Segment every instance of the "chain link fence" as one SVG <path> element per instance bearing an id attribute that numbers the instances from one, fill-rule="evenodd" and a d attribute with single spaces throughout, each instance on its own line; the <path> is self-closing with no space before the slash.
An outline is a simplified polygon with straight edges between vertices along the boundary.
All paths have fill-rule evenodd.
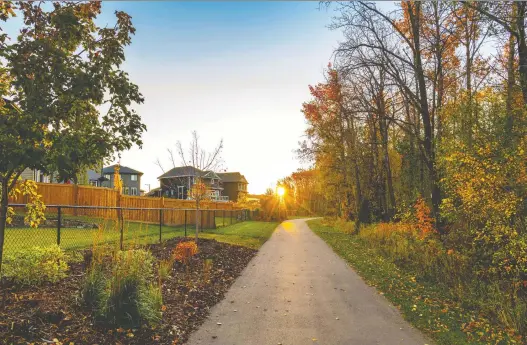
<path id="1" fill-rule="evenodd" d="M 29 248 L 36 246 L 48 246 L 56 244 L 67 250 L 75 250 L 89 248 L 96 244 L 113 244 L 122 248 L 126 245 L 141 245 L 161 242 L 176 237 L 195 236 L 196 224 L 198 224 L 198 232 L 204 229 L 208 231 L 252 219 L 258 214 L 254 211 L 246 210 L 227 210 L 201 209 L 197 212 L 193 209 L 147 208 L 137 208 L 82 206 L 46 205 L 46 220 L 41 223 L 38 228 L 30 228 L 24 220 L 26 205 L 22 204 L 9 205 L 16 211 L 6 229 L 4 247 L 4 252 Z"/>

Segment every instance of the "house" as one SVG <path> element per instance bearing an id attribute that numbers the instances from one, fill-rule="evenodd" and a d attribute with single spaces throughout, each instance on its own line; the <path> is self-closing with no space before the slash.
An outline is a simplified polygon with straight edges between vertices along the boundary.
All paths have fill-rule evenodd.
<path id="1" fill-rule="evenodd" d="M 170 170 L 158 177 L 160 184 L 160 195 L 162 196 L 180 199 L 190 199 L 190 191 L 197 178 L 201 178 L 207 186 L 210 192 L 211 199 L 217 201 L 228 201 L 222 195 L 223 188 L 219 177 L 214 171 L 205 171 L 189 166 L 185 166 L 183 167 L 176 167 Z"/>
<path id="2" fill-rule="evenodd" d="M 31 180 L 36 182 L 49 183 L 51 182 L 51 177 L 39 170 L 26 168 L 20 175 L 21 179 L 26 180 Z"/>
<path id="3" fill-rule="evenodd" d="M 144 196 L 151 197 L 161 197 L 162 195 L 162 191 L 160 187 L 159 187 L 151 189 L 149 192 L 145 192 L 144 195 Z"/>
<path id="4" fill-rule="evenodd" d="M 106 179 L 102 176 L 102 172 L 91 169 L 90 168 L 87 172 L 88 185 L 97 187 L 101 187 L 102 185 L 103 179 Z"/>
<path id="5" fill-rule="evenodd" d="M 36 182 L 47 183 L 74 183 L 71 181 L 62 181 L 56 176 L 51 176 L 39 170 L 26 168 L 22 173 L 20 177 L 24 180 L 31 180 Z M 91 169 L 86 169 L 85 172 L 80 174 L 78 178 L 78 184 L 83 185 L 100 186 L 103 179 L 101 172 L 102 164 L 98 171 Z"/>
<path id="6" fill-rule="evenodd" d="M 242 195 L 247 196 L 247 188 L 248 182 L 245 177 L 245 176 L 238 172 L 226 172 L 224 173 L 219 173 L 218 176 L 220 177 L 223 190 L 223 195 L 228 197 L 230 201 L 236 202 Z"/>
<path id="7" fill-rule="evenodd" d="M 119 168 L 119 172 L 123 183 L 123 187 L 122 194 L 127 195 L 140 196 L 140 185 L 141 177 L 144 173 L 122 165 Z M 103 175 L 106 181 L 102 181 L 101 186 L 109 188 L 114 188 L 114 176 L 115 168 L 116 164 L 109 166 L 102 169 Z"/>

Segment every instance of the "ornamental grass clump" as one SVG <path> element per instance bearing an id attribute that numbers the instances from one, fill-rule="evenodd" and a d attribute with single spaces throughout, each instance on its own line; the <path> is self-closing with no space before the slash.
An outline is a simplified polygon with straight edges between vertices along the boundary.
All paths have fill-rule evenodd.
<path id="1" fill-rule="evenodd" d="M 160 322 L 162 315 L 162 298 L 160 286 L 152 284 L 154 276 L 154 258 L 150 252 L 142 249 L 118 251 L 111 257 L 109 264 L 103 260 L 94 259 L 85 280 L 82 292 L 84 302 L 87 307 L 91 308 L 95 317 L 100 320 L 120 327 L 136 327 L 144 324 L 153 325 Z"/>

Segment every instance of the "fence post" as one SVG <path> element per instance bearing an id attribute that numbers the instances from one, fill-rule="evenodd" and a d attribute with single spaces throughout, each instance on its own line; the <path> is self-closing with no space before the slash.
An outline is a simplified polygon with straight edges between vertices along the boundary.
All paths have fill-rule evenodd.
<path id="1" fill-rule="evenodd" d="M 185 208 L 184 213 L 184 227 L 185 237 L 187 237 L 187 211 Z"/>
<path id="2" fill-rule="evenodd" d="M 163 211 L 161 208 L 159 211 L 159 241 L 161 244 L 162 240 L 162 232 L 163 216 Z"/>
<path id="3" fill-rule="evenodd" d="M 216 213 L 215 215 L 216 210 L 213 210 L 213 222 L 214 226 L 213 224 L 213 229 L 216 229 L 216 219 L 215 221 L 216 217 Z"/>
<path id="4" fill-rule="evenodd" d="M 61 208 L 62 207 L 58 206 L 57 229 L 57 245 L 60 246 L 61 238 Z"/>
<path id="5" fill-rule="evenodd" d="M 120 232 L 120 250 L 123 251 L 124 249 L 123 243 L 124 239 L 124 219 L 123 215 L 122 208 L 119 208 L 119 214 Z"/>
<path id="6" fill-rule="evenodd" d="M 73 186 L 73 202 L 74 206 L 77 206 L 78 204 L 79 194 L 78 189 L 78 185 L 75 183 Z M 77 208 L 74 208 L 73 214 L 75 215 L 73 216 L 77 216 L 78 214 Z"/>

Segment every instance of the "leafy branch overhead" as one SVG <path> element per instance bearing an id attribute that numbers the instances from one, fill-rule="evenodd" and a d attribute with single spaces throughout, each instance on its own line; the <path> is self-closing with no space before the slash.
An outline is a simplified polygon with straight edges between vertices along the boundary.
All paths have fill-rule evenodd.
<path id="1" fill-rule="evenodd" d="M 130 81 L 127 73 L 120 69 L 125 58 L 123 49 L 131 43 L 131 36 L 135 32 L 130 16 L 123 12 L 115 12 L 116 24 L 110 28 L 97 27 L 94 21 L 101 9 L 101 2 L 80 3 L 76 2 L 56 3 L 52 5 L 41 3 L 20 2 L 15 11 L 23 18 L 24 24 L 15 42 L 3 42 L 0 53 L 6 62 L 1 66 L 3 97 L 20 110 L 16 111 L 4 105 L 3 126 L 0 130 L 2 139 L 0 165 L 8 168 L 0 171 L 5 176 L 11 172 L 17 172 L 26 167 L 48 170 L 55 169 L 62 178 L 74 178 L 82 166 L 96 164 L 101 157 L 108 157 L 114 152 L 131 148 L 133 144 L 142 145 L 141 134 L 146 128 L 132 105 L 142 103 L 144 99 L 137 86 Z M 4 2 L 3 7 L 12 5 Z"/>
<path id="2" fill-rule="evenodd" d="M 110 158 L 114 153 L 129 149 L 134 145 L 142 145 L 141 135 L 146 129 L 134 107 L 144 102 L 144 98 L 122 67 L 125 57 L 125 47 L 130 45 L 135 29 L 129 15 L 121 11 L 115 11 L 115 22 L 114 26 L 98 27 L 95 21 L 101 10 L 101 2 L 21 2 L 15 3 L 5 1 L 0 3 L 0 20 L 9 21 L 15 16 L 21 17 L 22 23 L 18 36 L 10 38 L 0 28 L 0 107 L 0 183 L 2 187 L 0 222 L 0 248 L 3 241 L 9 191 L 15 186 L 8 181 L 17 181 L 24 168 L 37 169 L 57 177 L 61 180 L 77 180 L 80 170 L 100 164 L 101 159 Z"/>

